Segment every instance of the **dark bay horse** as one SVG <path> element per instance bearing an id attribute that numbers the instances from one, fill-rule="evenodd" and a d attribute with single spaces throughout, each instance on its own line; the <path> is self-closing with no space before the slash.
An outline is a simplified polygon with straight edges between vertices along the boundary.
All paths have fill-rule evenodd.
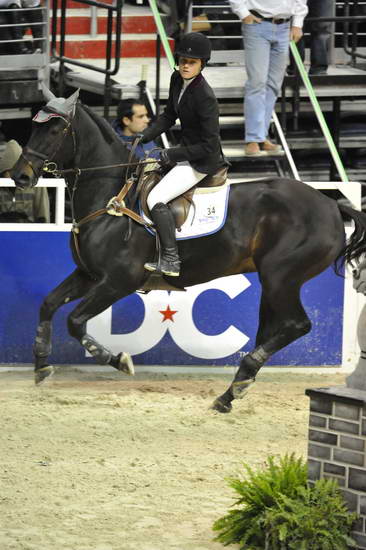
<path id="1" fill-rule="evenodd" d="M 215 400 L 213 408 L 221 412 L 230 412 L 233 399 L 243 397 L 261 367 L 271 355 L 310 331 L 312 325 L 300 301 L 300 289 L 305 282 L 319 274 L 335 262 L 356 260 L 365 250 L 366 215 L 350 208 L 343 206 L 302 182 L 283 178 L 269 178 L 265 180 L 233 185 L 230 190 L 227 221 L 224 227 L 213 235 L 179 242 L 179 251 L 182 261 L 181 275 L 172 282 L 181 288 L 206 282 L 220 277 L 257 271 L 262 287 L 259 321 L 255 347 L 243 359 L 232 383 L 225 393 Z M 81 225 L 78 230 L 78 252 L 75 247 L 75 239 L 71 236 L 71 248 L 77 268 L 46 297 L 40 309 L 40 319 L 34 346 L 36 384 L 42 381 L 53 372 L 47 360 L 51 350 L 51 324 L 54 313 L 63 303 L 82 298 L 68 318 L 68 331 L 101 364 L 107 364 L 130 374 L 134 365 L 126 352 L 116 356 L 86 333 L 86 323 L 117 301 L 143 287 L 150 274 L 144 268 L 144 262 L 153 260 L 155 252 L 155 239 L 140 225 L 126 216 L 116 217 L 103 214 Z M 77 93 L 67 99 L 57 98 L 47 91 L 48 104 L 36 115 L 31 137 L 12 173 L 16 185 L 22 187 L 35 186 L 44 169 L 52 161 L 64 174 L 73 200 L 75 221 L 79 221 L 86 216 L 105 207 L 111 197 L 117 195 L 123 185 L 126 168 L 122 166 L 98 170 L 93 168 L 128 162 L 129 154 L 106 122 L 76 101 Z M 342 213 L 354 219 L 355 229 L 346 245 Z M 129 191 L 125 199 L 126 207 L 131 206 L 133 191 Z"/>

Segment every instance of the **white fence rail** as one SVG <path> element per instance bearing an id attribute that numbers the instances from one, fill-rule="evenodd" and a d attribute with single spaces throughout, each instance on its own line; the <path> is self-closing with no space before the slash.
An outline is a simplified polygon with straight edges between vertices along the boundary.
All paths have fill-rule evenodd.
<path id="1" fill-rule="evenodd" d="M 56 190 L 55 213 L 54 222 L 50 223 L 17 223 L 0 223 L 0 231 L 70 231 L 71 227 L 71 223 L 65 223 L 65 193 L 66 187 L 64 179 L 48 178 L 41 178 L 36 186 L 40 187 L 55 188 Z M 361 209 L 361 183 L 357 182 L 349 182 L 345 183 L 335 182 L 304 182 L 315 188 L 321 190 L 338 190 L 349 200 L 356 209 Z M 0 178 L 0 187 L 15 187 L 13 180 L 5 178 Z M 236 183 L 235 178 L 231 182 Z"/>

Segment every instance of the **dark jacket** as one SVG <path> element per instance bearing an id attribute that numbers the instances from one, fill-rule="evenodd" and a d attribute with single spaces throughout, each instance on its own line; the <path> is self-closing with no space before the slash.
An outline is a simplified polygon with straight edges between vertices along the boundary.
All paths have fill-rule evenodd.
<path id="1" fill-rule="evenodd" d="M 223 157 L 221 149 L 219 127 L 219 114 L 218 103 L 213 91 L 201 74 L 196 77 L 186 89 L 179 103 L 178 99 L 183 84 L 183 80 L 178 71 L 174 71 L 171 78 L 168 101 L 165 110 L 152 125 L 143 132 L 144 141 L 150 141 L 174 125 L 178 117 L 181 123 L 181 139 L 180 146 L 167 149 L 169 158 L 172 162 L 188 161 L 192 167 L 200 172 L 213 175 L 226 163 Z"/>
<path id="2" fill-rule="evenodd" d="M 139 159 L 143 159 L 147 157 L 159 159 L 159 153 L 158 151 L 159 147 L 154 141 L 150 141 L 142 144 L 140 141 L 135 150 L 135 156 Z M 124 143 L 128 150 L 131 150 L 134 141 L 136 136 L 135 135 L 127 136 L 123 133 L 123 129 L 118 119 L 114 119 L 111 124 L 114 130 L 122 142 Z"/>

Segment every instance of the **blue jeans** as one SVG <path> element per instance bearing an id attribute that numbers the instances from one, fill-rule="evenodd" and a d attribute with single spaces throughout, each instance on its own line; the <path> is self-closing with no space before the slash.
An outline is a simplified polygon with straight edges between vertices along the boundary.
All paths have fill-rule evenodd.
<path id="1" fill-rule="evenodd" d="M 267 137 L 272 113 L 277 98 L 280 92 L 288 59 L 290 30 L 290 22 L 277 25 L 270 22 L 264 21 L 260 23 L 242 24 L 242 30 L 244 43 L 247 80 L 245 87 L 244 107 L 245 123 L 245 142 L 263 142 Z"/>

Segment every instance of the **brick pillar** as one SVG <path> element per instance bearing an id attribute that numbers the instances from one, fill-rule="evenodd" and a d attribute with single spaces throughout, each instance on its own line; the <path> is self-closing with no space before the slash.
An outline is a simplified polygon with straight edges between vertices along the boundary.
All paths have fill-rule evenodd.
<path id="1" fill-rule="evenodd" d="M 339 386 L 329 388 L 309 389 L 305 392 L 310 398 L 309 438 L 308 455 L 308 480 L 312 481 L 322 478 L 336 479 L 342 489 L 343 494 L 350 510 L 358 513 L 360 518 L 355 525 L 352 535 L 358 546 L 358 550 L 366 550 L 366 404 L 366 391 L 358 390 Z"/>

